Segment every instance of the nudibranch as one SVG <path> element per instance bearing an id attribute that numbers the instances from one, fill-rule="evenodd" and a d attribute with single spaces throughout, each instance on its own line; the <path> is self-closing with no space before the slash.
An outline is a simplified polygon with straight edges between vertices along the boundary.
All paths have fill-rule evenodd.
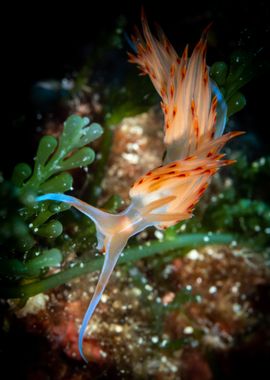
<path id="1" fill-rule="evenodd" d="M 230 132 L 223 135 L 227 114 L 227 107 L 222 95 L 217 86 L 210 78 L 206 61 L 206 41 L 207 31 L 204 31 L 189 59 L 187 46 L 180 58 L 163 32 L 159 30 L 159 38 L 153 36 L 144 15 L 142 15 L 142 34 L 137 30 L 133 40 L 137 52 L 129 55 L 129 61 L 138 65 L 143 74 L 148 74 L 155 88 L 162 99 L 161 104 L 164 115 L 164 141 L 166 153 L 162 166 L 154 169 L 137 179 L 129 192 L 131 201 L 129 206 L 122 212 L 114 215 L 103 211 L 88 204 L 72 196 L 60 194 L 46 194 L 38 197 L 37 201 L 53 200 L 67 203 L 79 210 L 91 219 L 96 224 L 97 248 L 105 252 L 104 262 L 93 297 L 83 319 L 79 335 L 79 351 L 84 360 L 88 361 L 83 352 L 83 339 L 86 328 L 99 302 L 119 257 L 130 237 L 150 226 L 162 229 L 192 217 L 192 211 L 206 189 L 212 177 L 220 168 L 233 162 L 229 160 L 224 160 L 220 150 L 232 138 L 242 134 L 242 132 Z"/>

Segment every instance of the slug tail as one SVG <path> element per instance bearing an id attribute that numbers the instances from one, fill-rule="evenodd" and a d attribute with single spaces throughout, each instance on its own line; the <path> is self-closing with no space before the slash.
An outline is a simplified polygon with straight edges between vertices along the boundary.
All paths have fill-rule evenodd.
<path id="1" fill-rule="evenodd" d="M 94 294 L 83 319 L 79 334 L 78 347 L 81 355 L 85 362 L 88 362 L 83 351 L 83 341 L 85 332 L 89 322 L 99 302 L 115 266 L 119 257 L 127 242 L 127 241 L 134 231 L 128 227 L 124 228 L 126 223 L 128 224 L 128 220 L 125 215 L 116 215 L 104 212 L 74 197 L 59 193 L 51 193 L 39 196 L 35 199 L 38 202 L 50 200 L 64 202 L 76 208 L 87 216 L 95 223 L 97 233 L 96 233 L 98 244 L 97 248 L 101 250 L 105 249 L 105 257 L 104 262 Z M 120 230 L 121 223 L 122 221 L 122 230 Z"/>
<path id="2" fill-rule="evenodd" d="M 88 362 L 84 354 L 83 349 L 83 341 L 86 329 L 91 318 L 100 300 L 111 275 L 121 253 L 126 244 L 128 238 L 123 234 L 121 234 L 116 237 L 115 236 L 109 239 L 105 239 L 105 244 L 106 250 L 104 262 L 102 270 L 100 274 L 96 288 L 94 294 L 90 303 L 83 319 L 79 334 L 78 348 L 81 355 L 85 362 Z"/>

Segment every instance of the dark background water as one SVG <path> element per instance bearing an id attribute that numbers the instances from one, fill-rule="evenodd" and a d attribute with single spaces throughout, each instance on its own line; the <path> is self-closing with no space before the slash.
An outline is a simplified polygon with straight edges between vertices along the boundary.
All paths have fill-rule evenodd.
<path id="1" fill-rule="evenodd" d="M 51 78 L 60 79 L 71 74 L 75 70 L 81 68 L 88 56 L 88 52 L 93 50 L 102 35 L 110 35 L 115 28 L 119 15 L 124 15 L 127 21 L 126 32 L 130 34 L 134 25 L 140 23 L 140 9 L 143 2 L 150 23 L 157 20 L 180 53 L 187 41 L 194 45 L 203 29 L 212 20 L 218 43 L 215 48 L 209 48 L 209 63 L 219 60 L 228 60 L 229 54 L 240 45 L 250 52 L 260 52 L 261 60 L 269 58 L 269 7 L 266 1 L 257 1 L 250 4 L 246 1 L 202 1 L 197 3 L 190 1 L 158 1 L 128 1 L 123 2 L 95 1 L 53 2 L 40 1 L 30 5 L 25 2 L 19 6 L 13 3 L 2 9 L 2 32 L 1 61 L 4 66 L 1 71 L 2 79 L 1 93 L 2 97 L 0 140 L 0 167 L 8 177 L 14 165 L 20 161 L 31 162 L 36 148 L 36 142 L 32 140 L 36 130 L 36 125 L 34 117 L 35 110 L 30 97 L 32 87 L 37 81 Z M 260 146 L 255 155 L 259 156 L 269 152 L 269 95 L 269 73 L 264 73 L 251 81 L 243 90 L 247 100 L 247 107 L 235 117 L 235 121 L 245 130 L 249 131 L 251 136 L 257 136 Z M 234 353 L 235 369 L 236 378 L 255 378 L 259 369 L 263 373 L 269 363 L 269 352 L 256 352 L 257 348 L 248 352 Z M 21 352 L 25 347 L 24 341 L 20 341 Z M 114 75 L 108 65 L 108 75 Z M 129 50 L 128 44 L 125 50 Z"/>
<path id="2" fill-rule="evenodd" d="M 260 52 L 259 55 L 265 59 L 269 54 L 269 8 L 266 1 L 247 2 L 223 1 L 180 2 L 148 1 L 106 1 L 42 2 L 20 5 L 10 4 L 2 10 L 2 33 L 1 60 L 4 65 L 2 72 L 2 120 L 7 117 L 6 122 L 2 121 L 0 157 L 7 175 L 18 160 L 31 160 L 35 149 L 31 144 L 31 137 L 35 131 L 30 114 L 34 111 L 30 99 L 30 91 L 35 81 L 53 78 L 59 79 L 71 74 L 74 69 L 80 68 L 88 56 L 89 50 L 94 49 L 101 36 L 110 35 L 115 28 L 119 16 L 124 15 L 127 21 L 126 32 L 130 34 L 134 25 L 140 23 L 140 11 L 142 2 L 150 22 L 158 21 L 180 53 L 186 42 L 195 43 L 203 29 L 209 22 L 213 21 L 213 29 L 218 40 L 216 50 L 208 49 L 208 63 L 218 60 L 228 60 L 229 55 L 239 44 L 250 52 Z M 247 108 L 238 115 L 242 128 L 255 131 L 263 142 L 268 135 L 268 128 L 266 124 L 268 117 L 268 99 L 267 95 L 269 83 L 268 76 L 264 74 L 251 81 L 244 90 L 248 103 Z M 269 147 L 261 145 L 262 153 Z M 130 50 L 127 44 L 125 50 Z"/>

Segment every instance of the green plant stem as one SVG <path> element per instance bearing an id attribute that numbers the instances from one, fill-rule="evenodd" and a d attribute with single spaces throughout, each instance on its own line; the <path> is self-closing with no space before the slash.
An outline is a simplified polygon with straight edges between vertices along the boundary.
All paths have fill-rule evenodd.
<path id="1" fill-rule="evenodd" d="M 229 234 L 219 234 L 217 233 L 210 235 L 199 233 L 194 234 L 185 234 L 177 236 L 173 240 L 153 241 L 134 247 L 130 247 L 124 251 L 124 255 L 120 257 L 119 264 L 131 263 L 141 259 L 150 257 L 154 255 L 163 253 L 177 249 L 187 247 L 197 247 L 212 244 L 228 244 L 237 239 L 235 235 Z M 103 257 L 98 257 L 100 258 L 90 260 L 86 262 L 78 262 L 78 264 L 71 268 L 65 269 L 59 273 L 52 275 L 48 277 L 32 283 L 14 287 L 1 287 L 0 292 L 0 296 L 7 298 L 27 298 L 63 284 L 75 278 L 95 271 L 101 268 L 103 263 Z"/>

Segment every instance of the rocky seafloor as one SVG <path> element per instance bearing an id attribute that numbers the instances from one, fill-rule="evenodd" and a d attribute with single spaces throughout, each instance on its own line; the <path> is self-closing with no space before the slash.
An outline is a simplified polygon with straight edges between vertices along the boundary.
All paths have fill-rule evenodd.
<path id="1" fill-rule="evenodd" d="M 166 260 L 151 258 L 116 268 L 86 333 L 84 351 L 90 362 L 87 366 L 80 357 L 77 345 L 79 327 L 97 281 L 98 273 L 82 276 L 45 294 L 39 294 L 29 299 L 23 307 L 15 301 L 9 301 L 12 316 L 8 323 L 10 334 L 5 353 L 9 364 L 10 354 L 16 365 L 9 374 L 32 380 L 59 379 L 79 380 L 88 379 L 116 379 L 199 380 L 249 378 L 263 379 L 269 353 L 269 335 L 270 275 L 266 265 L 266 252 L 258 254 L 255 249 L 243 248 L 235 242 L 229 246 L 206 246 L 175 252 Z M 138 116 L 123 119 L 116 129 L 106 172 L 102 183 L 101 204 L 111 195 L 118 194 L 128 203 L 128 190 L 138 176 L 160 164 L 163 150 L 161 118 L 154 108 L 149 111 Z M 213 182 L 203 199 L 199 209 L 203 212 L 205 202 L 210 202 L 212 198 L 222 187 L 231 185 L 230 177 L 221 174 Z M 164 232 L 150 230 L 139 235 L 136 240 L 146 242 L 150 235 L 162 241 Z M 179 233 L 185 230 L 185 224 L 181 225 Z M 71 255 L 76 256 L 76 248 Z"/>

